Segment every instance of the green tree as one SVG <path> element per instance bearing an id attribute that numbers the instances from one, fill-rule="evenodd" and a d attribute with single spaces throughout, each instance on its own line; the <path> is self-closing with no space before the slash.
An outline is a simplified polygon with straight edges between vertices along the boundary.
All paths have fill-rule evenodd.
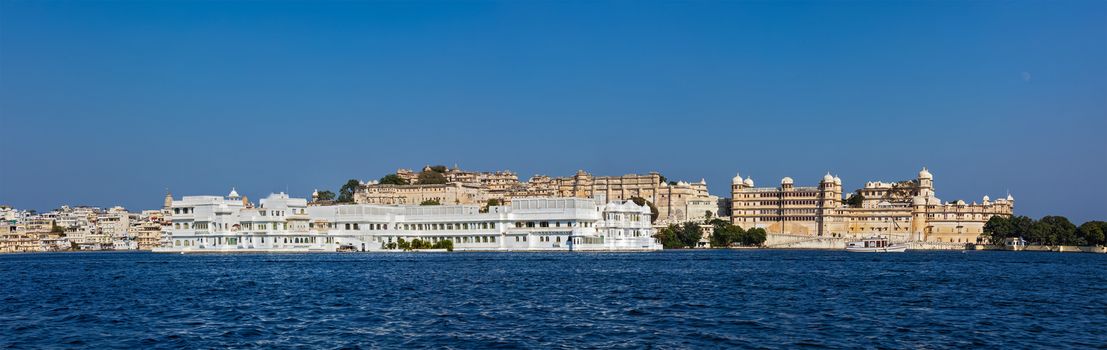
<path id="1" fill-rule="evenodd" d="M 386 175 L 379 180 L 379 184 L 402 185 L 409 185 L 408 181 L 394 173 Z"/>
<path id="2" fill-rule="evenodd" d="M 694 222 L 685 222 L 677 232 L 678 239 L 684 247 L 691 247 L 693 248 L 697 246 L 699 241 L 704 235 L 698 223 Z"/>
<path id="3" fill-rule="evenodd" d="M 767 237 L 767 232 L 762 228 L 752 228 L 745 231 L 745 233 L 742 237 L 741 242 L 743 245 L 752 246 L 760 246 L 766 241 Z"/>
<path id="4" fill-rule="evenodd" d="M 1028 241 L 1034 243 L 1046 245 L 1049 245 L 1052 240 L 1051 233 L 1051 229 L 1048 224 L 1038 221 L 1033 221 L 1029 227 L 1024 238 Z"/>
<path id="5" fill-rule="evenodd" d="M 853 208 L 857 208 L 861 207 L 865 198 L 861 194 L 857 193 L 853 193 L 846 199 L 842 201 L 843 204 Z"/>
<path id="6" fill-rule="evenodd" d="M 430 167 L 430 170 L 441 174 L 447 172 L 447 167 L 444 165 L 436 165 Z"/>
<path id="7" fill-rule="evenodd" d="M 1007 237 L 1016 237 L 1016 228 L 1011 218 L 1000 216 L 992 216 L 985 224 L 983 230 L 985 235 L 988 236 L 993 245 L 1003 245 Z"/>
<path id="8" fill-rule="evenodd" d="M 406 251 L 411 250 L 411 243 L 407 241 L 402 238 L 398 238 L 396 244 L 396 248 L 402 250 Z"/>
<path id="9" fill-rule="evenodd" d="M 422 201 L 419 206 L 430 206 L 441 205 L 441 203 L 436 199 L 429 199 Z"/>
<path id="10" fill-rule="evenodd" d="M 427 241 L 420 239 L 413 239 L 410 243 L 409 245 L 411 249 L 430 249 L 432 248 L 432 244 L 428 241 Z"/>
<path id="11" fill-rule="evenodd" d="M 62 227 L 57 225 L 56 223 L 52 223 L 51 229 L 50 232 L 56 234 L 64 235 L 65 233 L 65 228 Z"/>
<path id="12" fill-rule="evenodd" d="M 1025 237 L 1029 231 L 1030 225 L 1033 224 L 1034 220 L 1026 216 L 1016 216 L 1011 218 L 1011 222 L 1014 227 L 1014 233 L 1020 237 Z"/>
<path id="13" fill-rule="evenodd" d="M 332 191 L 326 190 L 318 192 L 318 199 L 321 201 L 330 201 L 335 199 L 335 195 Z"/>
<path id="14" fill-rule="evenodd" d="M 491 207 L 495 206 L 499 206 L 503 204 L 502 203 L 499 199 L 492 198 L 494 199 L 488 199 L 486 202 L 484 207 L 480 209 L 480 213 L 481 212 L 487 213 Z"/>
<path id="15" fill-rule="evenodd" d="M 1077 235 L 1077 227 L 1069 221 L 1066 217 L 1060 216 L 1045 216 L 1039 221 L 1047 223 L 1050 227 L 1051 235 L 1053 238 L 1053 244 L 1060 245 L 1084 245 L 1083 239 Z"/>
<path id="16" fill-rule="evenodd" d="M 705 222 L 709 222 L 712 218 L 713 216 L 713 212 L 709 210 L 705 211 Z"/>
<path id="17" fill-rule="evenodd" d="M 1107 222 L 1101 221 L 1088 221 L 1079 226 L 1078 230 L 1079 234 L 1083 239 L 1087 245 L 1107 245 L 1107 238 L 1105 235 L 1104 228 L 1107 228 Z"/>
<path id="18" fill-rule="evenodd" d="M 673 249 L 682 248 L 683 244 L 677 237 L 676 232 L 681 228 L 675 224 L 670 224 L 670 225 L 659 230 L 657 232 L 653 237 L 666 249 Z"/>
<path id="19" fill-rule="evenodd" d="M 641 197 L 634 196 L 629 199 L 635 203 L 635 204 L 640 206 L 644 205 L 648 205 L 651 211 L 651 223 L 656 222 L 659 213 L 657 207 L 652 203 Z"/>
<path id="20" fill-rule="evenodd" d="M 1077 236 L 1075 225 L 1070 222 L 1067 218 L 1060 216 L 1046 216 L 1041 219 L 1030 224 L 1027 236 L 1027 240 L 1045 245 L 1080 245 L 1084 244 L 1083 239 Z"/>
<path id="21" fill-rule="evenodd" d="M 354 179 L 350 179 L 342 186 L 341 186 L 337 202 L 344 203 L 354 203 L 354 195 L 360 186 L 360 181 Z"/>
<path id="22" fill-rule="evenodd" d="M 446 184 L 447 180 L 445 176 L 440 172 L 432 171 L 424 171 L 420 172 L 417 178 L 419 184 Z"/>
<path id="23" fill-rule="evenodd" d="M 745 235 L 745 231 L 740 227 L 720 219 L 714 219 L 709 222 L 713 227 L 713 232 L 711 238 L 711 243 L 713 247 L 727 247 L 735 243 L 741 243 L 741 238 Z"/>
<path id="24" fill-rule="evenodd" d="M 452 240 L 440 240 L 440 241 L 433 243 L 435 244 L 431 247 L 434 249 L 445 249 L 448 251 L 453 251 L 454 246 Z"/>

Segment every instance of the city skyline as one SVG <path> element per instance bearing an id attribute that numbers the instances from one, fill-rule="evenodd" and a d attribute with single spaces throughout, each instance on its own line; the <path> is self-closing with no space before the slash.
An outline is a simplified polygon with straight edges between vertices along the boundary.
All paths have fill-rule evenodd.
<path id="1" fill-rule="evenodd" d="M 917 3 L 822 4 L 818 3 L 641 4 L 637 6 L 575 3 L 195 3 L 3 2 L 0 14 L 0 145 L 4 166 L 0 173 L 0 204 L 45 211 L 63 205 L 124 206 L 133 211 L 159 207 L 167 187 L 175 196 L 228 192 L 232 186 L 252 199 L 281 191 L 307 198 L 314 188 L 336 190 L 346 179 L 374 180 L 397 169 L 440 164 L 481 171 L 512 170 L 524 180 L 534 174 L 569 176 L 578 170 L 609 176 L 657 171 L 673 180 L 706 181 L 712 194 L 727 198 L 729 181 L 736 171 L 768 187 L 788 175 L 801 185 L 814 185 L 828 171 L 841 177 L 848 192 L 868 181 L 909 180 L 923 165 L 933 172 L 943 200 L 979 201 L 982 195 L 1017 197 L 1016 215 L 1065 215 L 1077 222 L 1102 219 L 1107 212 L 1107 144 L 1100 138 L 1107 125 L 1107 34 L 1102 29 L 1103 2 Z"/>

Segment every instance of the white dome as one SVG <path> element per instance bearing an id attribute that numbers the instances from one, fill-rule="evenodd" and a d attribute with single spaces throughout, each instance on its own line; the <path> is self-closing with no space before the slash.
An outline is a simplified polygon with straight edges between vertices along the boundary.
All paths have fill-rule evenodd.
<path id="1" fill-rule="evenodd" d="M 233 187 L 232 186 L 232 190 L 228 195 L 229 198 L 236 198 L 240 197 L 235 188 Z"/>
<path id="2" fill-rule="evenodd" d="M 917 174 L 920 179 L 932 179 L 932 175 L 931 174 L 927 169 L 926 167 L 923 167 L 921 171 Z"/>
<path id="3" fill-rule="evenodd" d="M 794 182 L 792 178 L 790 177 L 785 177 L 781 180 L 781 184 L 793 184 Z"/>
<path id="4" fill-rule="evenodd" d="M 701 184 L 706 185 L 706 180 L 703 178 L 700 179 L 702 180 L 698 183 Z"/>
<path id="5" fill-rule="evenodd" d="M 990 201 L 990 197 L 986 195 L 984 195 L 983 198 L 983 202 L 988 202 Z"/>
<path id="6" fill-rule="evenodd" d="M 742 183 L 742 179 L 740 175 L 741 174 L 736 173 L 735 177 L 732 178 L 732 182 L 733 184 L 737 184 Z"/>
<path id="7" fill-rule="evenodd" d="M 752 179 L 752 177 L 748 177 L 744 180 L 744 184 L 747 186 L 753 187 L 754 186 L 754 182 Z"/>
<path id="8" fill-rule="evenodd" d="M 1007 197 L 1006 196 L 1007 201 L 1014 201 L 1014 199 L 1009 193 Z"/>
<path id="9" fill-rule="evenodd" d="M 827 183 L 832 183 L 834 180 L 833 176 L 828 172 L 823 176 L 822 182 Z"/>
<path id="10" fill-rule="evenodd" d="M 834 183 L 837 185 L 841 185 L 842 183 L 841 179 L 837 176 L 835 176 L 834 179 Z"/>

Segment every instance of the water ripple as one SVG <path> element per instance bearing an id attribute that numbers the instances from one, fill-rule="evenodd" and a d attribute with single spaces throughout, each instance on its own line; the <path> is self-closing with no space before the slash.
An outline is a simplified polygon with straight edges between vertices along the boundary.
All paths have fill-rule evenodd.
<path id="1" fill-rule="evenodd" d="M 0 347 L 5 348 L 498 348 L 615 348 L 929 348 L 1090 348 L 1107 346 L 1107 304 L 1101 301 L 1107 290 L 1107 256 L 1088 254 L 1046 254 L 995 252 L 913 252 L 902 254 L 862 255 L 828 251 L 670 251 L 644 254 L 586 253 L 323 254 L 313 255 L 164 255 L 144 253 L 103 253 L 0 255 Z"/>

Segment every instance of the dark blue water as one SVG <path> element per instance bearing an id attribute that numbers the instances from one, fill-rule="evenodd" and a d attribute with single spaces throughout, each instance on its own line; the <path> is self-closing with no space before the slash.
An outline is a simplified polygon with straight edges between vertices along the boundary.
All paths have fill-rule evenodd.
<path id="1" fill-rule="evenodd" d="M 802 347 L 947 348 L 951 347 L 1086 348 L 1107 346 L 1107 256 L 1096 254 L 981 252 L 911 252 L 903 254 L 853 254 L 831 251 L 785 251 L 745 250 L 609 254 L 579 253 L 322 254 L 316 255 L 164 255 L 145 253 L 93 253 L 0 255 L 0 348 L 153 348 L 294 347 L 319 348 L 375 347 L 530 348 L 635 348 Z"/>

